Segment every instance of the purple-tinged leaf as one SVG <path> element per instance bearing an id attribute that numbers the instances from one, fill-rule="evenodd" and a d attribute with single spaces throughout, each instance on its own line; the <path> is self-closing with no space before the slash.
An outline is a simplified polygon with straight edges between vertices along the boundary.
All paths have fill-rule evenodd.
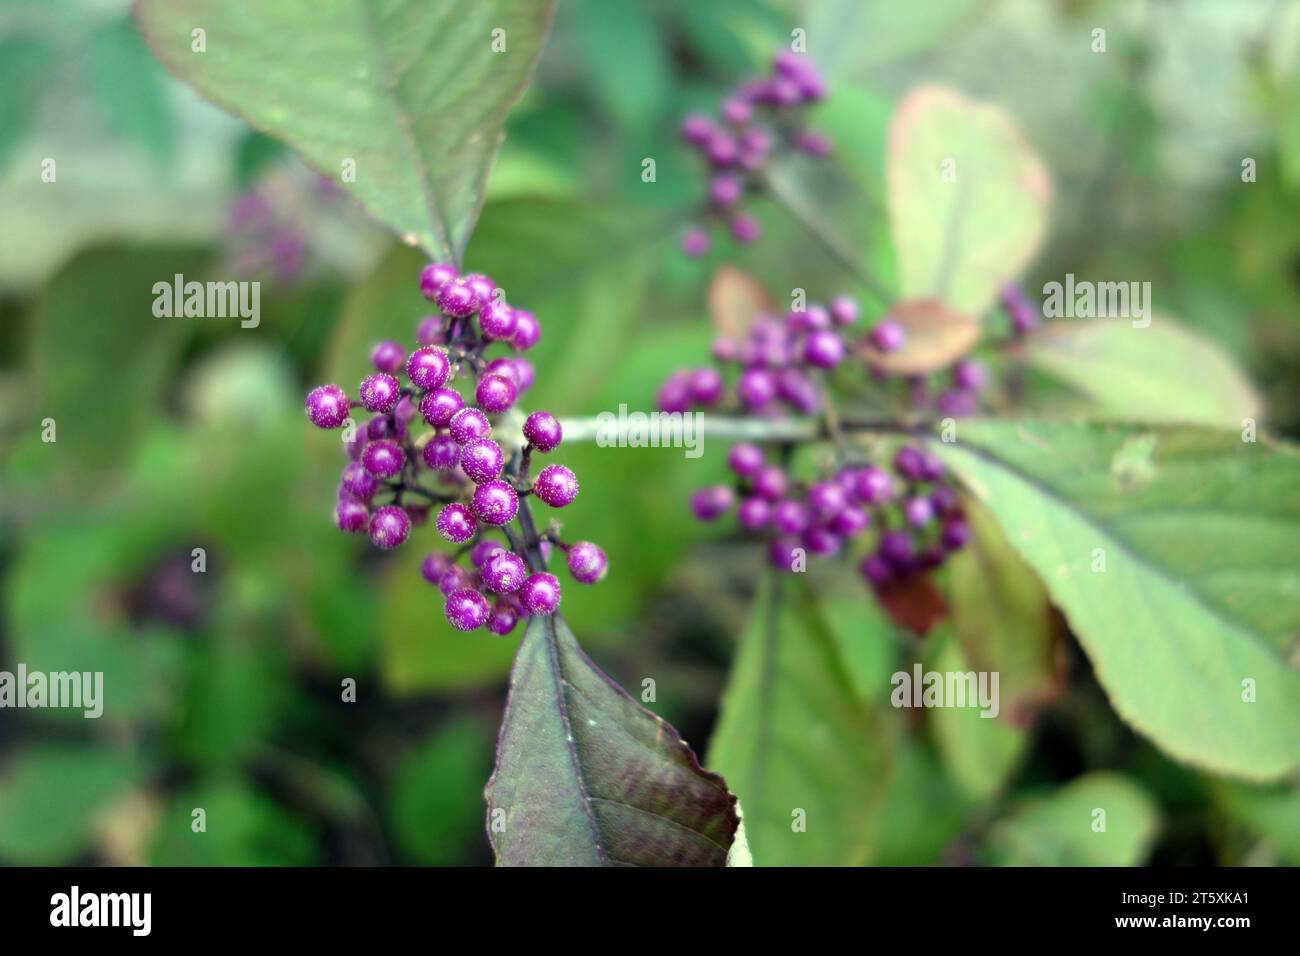
<path id="1" fill-rule="evenodd" d="M 486 789 L 488 831 L 499 865 L 656 866 L 724 866 L 739 823 L 735 801 L 721 777 L 702 769 L 690 748 L 673 727 L 642 707 L 589 660 L 560 616 L 532 617 L 517 653 L 498 743 L 496 767 Z"/>

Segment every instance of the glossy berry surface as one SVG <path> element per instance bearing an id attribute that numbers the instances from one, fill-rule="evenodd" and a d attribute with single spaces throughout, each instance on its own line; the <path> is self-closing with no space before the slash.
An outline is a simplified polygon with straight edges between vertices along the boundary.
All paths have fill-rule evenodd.
<path id="1" fill-rule="evenodd" d="M 407 375 L 412 384 L 418 389 L 437 389 L 446 383 L 450 374 L 450 360 L 445 349 L 438 346 L 424 346 L 412 352 L 407 361 Z"/>
<path id="2" fill-rule="evenodd" d="M 477 528 L 477 519 L 469 507 L 458 502 L 453 502 L 443 507 L 437 517 L 436 526 L 440 535 L 452 543 L 462 543 L 472 538 Z"/>
<path id="3" fill-rule="evenodd" d="M 552 507 L 558 508 L 568 506 L 576 497 L 579 490 L 577 478 L 571 470 L 562 465 L 555 464 L 546 466 L 538 474 L 534 484 L 534 492 L 539 499 Z"/>
<path id="4" fill-rule="evenodd" d="M 479 484 L 499 478 L 504 464 L 504 455 L 499 445 L 490 439 L 474 439 L 464 445 L 460 451 L 460 466 L 471 480 Z"/>
<path id="5" fill-rule="evenodd" d="M 491 432 L 491 424 L 484 412 L 476 408 L 467 407 L 455 414 L 451 419 L 449 425 L 450 434 L 454 440 L 463 445 L 473 440 L 490 437 Z"/>
<path id="6" fill-rule="evenodd" d="M 448 595 L 445 607 L 446 620 L 457 630 L 470 631 L 480 628 L 487 622 L 491 609 L 486 598 L 477 591 L 470 588 L 461 588 Z"/>
<path id="7" fill-rule="evenodd" d="M 359 389 L 360 400 L 368 411 L 376 413 L 387 413 L 395 408 L 400 397 L 400 384 L 394 376 L 381 372 L 367 377 L 361 383 Z"/>
<path id="8" fill-rule="evenodd" d="M 361 461 L 366 472 L 378 479 L 386 479 L 397 475 L 402 469 L 404 458 L 403 450 L 397 442 L 385 439 L 370 442 L 364 449 L 361 456 Z"/>
<path id="9" fill-rule="evenodd" d="M 475 515 L 485 523 L 498 526 L 506 524 L 514 518 L 518 510 L 518 497 L 513 487 L 507 482 L 500 480 L 491 480 L 478 485 L 472 496 L 472 508 Z"/>
<path id="10" fill-rule="evenodd" d="M 519 591 L 520 601 L 525 611 L 532 615 L 549 615 L 559 607 L 561 597 L 559 581 L 554 575 L 542 571 L 531 575 L 525 580 Z"/>
<path id="11" fill-rule="evenodd" d="M 513 593 L 521 587 L 527 575 L 527 569 L 524 561 L 518 554 L 502 549 L 486 561 L 483 568 L 483 582 L 489 590 L 502 594 Z"/>
<path id="12" fill-rule="evenodd" d="M 538 411 L 529 415 L 523 426 L 523 434 L 527 441 L 537 450 L 544 453 L 552 451 L 559 446 L 563 436 L 562 428 L 558 420 L 548 412 Z"/>
<path id="13" fill-rule="evenodd" d="M 586 584 L 594 584 L 604 577 L 608 569 L 608 562 L 604 551 L 595 543 L 581 540 L 570 547 L 567 557 L 567 565 L 571 575 L 576 581 Z"/>
<path id="14" fill-rule="evenodd" d="M 387 550 L 398 547 L 406 540 L 411 528 L 410 517 L 403 508 L 393 505 L 387 505 L 377 509 L 370 517 L 369 526 L 369 535 L 372 542 L 376 547 Z"/>
<path id="15" fill-rule="evenodd" d="M 345 392 L 336 385 L 324 385 L 312 390 L 306 400 L 306 409 L 309 420 L 319 428 L 330 429 L 341 427 L 349 417 L 349 400 Z"/>

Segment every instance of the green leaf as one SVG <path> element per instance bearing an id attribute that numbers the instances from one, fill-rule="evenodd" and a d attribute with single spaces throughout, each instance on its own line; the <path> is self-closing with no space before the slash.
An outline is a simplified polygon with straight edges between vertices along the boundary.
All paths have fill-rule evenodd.
<path id="1" fill-rule="evenodd" d="M 285 141 L 319 170 L 337 178 L 346 160 L 355 161 L 355 182 L 343 183 L 375 217 L 437 259 L 459 261 L 480 208 L 490 165 L 499 145 L 506 112 L 523 91 L 544 40 L 554 4 L 540 0 L 448 0 L 444 2 L 347 0 L 324 5 L 306 0 L 262 3 L 251 0 L 137 0 L 137 17 L 153 51 L 171 71 L 218 104 L 245 118 L 256 128 Z M 206 30 L 206 52 L 193 52 L 193 29 Z M 505 50 L 494 52 L 494 40 L 504 40 Z"/>
<path id="2" fill-rule="evenodd" d="M 962 502 L 971 534 L 968 545 L 953 555 L 949 565 L 953 628 L 965 661 L 977 670 L 998 672 L 1000 705 L 999 722 L 1022 727 L 1031 722 L 1037 710 L 1060 690 L 1064 680 L 1062 627 L 1042 582 L 1017 554 L 990 513 L 975 500 Z"/>
<path id="3" fill-rule="evenodd" d="M 941 298 L 955 311 L 977 318 L 994 302 L 1002 284 L 1017 277 L 1033 259 L 1045 235 L 1052 187 L 1045 166 L 1009 115 L 998 108 L 973 101 L 952 89 L 925 85 L 911 92 L 899 105 L 890 127 L 887 163 L 887 203 L 896 250 L 902 298 Z"/>
<path id="4" fill-rule="evenodd" d="M 978 339 L 980 329 L 977 321 L 964 313 L 954 312 L 938 299 L 901 301 L 889 311 L 889 317 L 898 322 L 905 331 L 905 340 L 900 348 L 887 353 L 876 348 L 865 337 L 855 352 L 872 366 L 890 374 L 911 376 L 924 375 L 948 365 L 969 351 Z"/>
<path id="5" fill-rule="evenodd" d="M 0 113 L 5 119 L 0 125 L 0 172 L 4 169 L 11 156 L 22 143 L 33 125 L 39 111 L 43 94 L 50 86 L 59 61 L 54 51 L 43 39 L 22 33 L 14 33 L 0 39 Z"/>
<path id="6" fill-rule="evenodd" d="M 962 793 L 974 799 L 987 800 L 1001 791 L 1026 749 L 1028 738 L 1026 731 L 996 717 L 983 716 L 978 706 L 936 708 L 926 711 L 928 722 L 933 731 L 938 748 L 949 775 Z M 977 667 L 970 662 L 959 643 L 947 636 L 927 636 L 926 670 L 944 673 L 997 672 L 997 668 Z M 1003 674 L 999 674 L 998 701 L 1000 708 L 1006 706 L 1006 695 L 1002 686 Z"/>
<path id="7" fill-rule="evenodd" d="M 1240 428 L 1244 418 L 1257 418 L 1262 410 L 1259 396 L 1229 358 L 1208 340 L 1160 316 L 1154 316 L 1149 327 L 1137 328 L 1125 320 L 1059 321 L 1046 324 L 1034 333 L 1027 346 L 1027 357 L 1033 365 L 1084 393 L 1092 402 L 1091 417 L 1127 421 L 1192 423 Z"/>
<path id="8" fill-rule="evenodd" d="M 131 19 L 126 16 L 106 23 L 94 32 L 88 42 L 85 65 L 92 97 L 111 129 L 137 142 L 148 150 L 160 166 L 164 166 L 174 153 L 175 133 L 166 98 L 167 77 L 150 55 Z"/>
<path id="9" fill-rule="evenodd" d="M 519 648 L 498 743 L 496 767 L 486 789 L 489 832 L 499 865 L 724 865 L 738 825 L 735 801 L 721 777 L 701 769 L 692 751 L 671 726 L 642 707 L 589 660 L 560 616 L 532 617 Z"/>
<path id="10" fill-rule="evenodd" d="M 201 266 L 201 255 L 194 250 L 106 247 L 80 253 L 56 273 L 39 296 L 31 325 L 30 367 L 35 393 L 36 420 L 55 419 L 57 441 L 44 447 L 56 459 L 60 475 L 71 482 L 91 467 L 99 478 L 126 458 L 157 412 L 168 377 L 193 320 L 153 316 L 154 283 L 171 282 L 176 273 L 189 275 Z M 128 370 L 129 374 L 110 374 L 110 370 Z"/>
<path id="11" fill-rule="evenodd" d="M 1095 773 L 1081 777 L 1047 795 L 1026 800 L 990 829 L 983 851 L 988 863 L 1006 866 L 1135 866 L 1145 861 L 1159 825 L 1157 806 L 1144 790 L 1125 777 L 1108 773 Z"/>
<path id="12" fill-rule="evenodd" d="M 182 793 L 172 800 L 158 823 L 150 853 L 150 862 L 156 866 L 301 866 L 313 864 L 316 853 L 313 832 L 304 820 L 261 792 L 236 777 L 218 777 Z M 195 832 L 195 809 L 204 810 L 204 830 Z"/>
<path id="13" fill-rule="evenodd" d="M 1300 765 L 1300 677 L 1286 662 L 1289 644 L 1300 623 L 1300 456 L 1290 447 L 1240 441 L 1237 434 L 1190 428 L 1149 429 L 1085 424 L 974 421 L 962 424 L 958 443 L 934 446 L 1000 524 L 1020 557 L 1037 572 L 1081 643 L 1118 714 L 1174 758 L 1216 772 L 1262 781 L 1282 777 Z"/>
<path id="14" fill-rule="evenodd" d="M 743 803 L 748 841 L 757 865 L 861 865 L 871 852 L 884 785 L 883 729 L 857 696 L 825 615 L 800 581 L 769 575 L 763 580 L 724 695 L 720 720 L 709 748 L 709 762 L 723 773 Z M 860 641 L 873 638 L 863 627 L 856 635 Z"/>
<path id="15" fill-rule="evenodd" d="M 571 26 L 592 81 L 588 88 L 600 103 L 606 114 L 626 130 L 634 130 L 656 121 L 662 113 L 673 87 L 673 76 L 660 23 L 649 7 L 640 3 L 611 3 L 606 0 L 578 0 L 569 11 Z"/>
<path id="16" fill-rule="evenodd" d="M 1300 865 L 1300 789 L 1295 786 L 1268 788 L 1253 787 L 1224 781 L 1213 781 L 1209 789 L 1216 803 L 1227 815 L 1264 840 L 1270 850 L 1278 854 L 1290 865 Z"/>
<path id="17" fill-rule="evenodd" d="M 453 865 L 462 859 L 467 847 L 479 845 L 483 834 L 480 798 L 483 780 L 491 763 L 491 729 L 475 719 L 462 718 L 439 728 L 404 756 L 394 773 L 389 790 L 389 817 L 398 841 L 411 861 L 423 865 Z"/>
<path id="18" fill-rule="evenodd" d="M 142 766 L 135 756 L 104 746 L 62 744 L 35 747 L 19 752 L 8 761 L 0 775 L 0 858 L 11 864 L 42 865 L 71 863 L 89 841 L 98 815 L 137 780 Z"/>

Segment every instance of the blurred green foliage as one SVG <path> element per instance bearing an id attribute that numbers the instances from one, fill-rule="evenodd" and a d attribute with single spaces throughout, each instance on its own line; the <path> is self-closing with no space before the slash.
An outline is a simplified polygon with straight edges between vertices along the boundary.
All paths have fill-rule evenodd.
<path id="1" fill-rule="evenodd" d="M 322 380 L 353 386 L 376 339 L 411 341 L 423 307 L 415 282 L 422 256 L 389 240 L 347 204 L 330 206 L 284 148 L 222 115 L 161 73 L 129 26 L 124 4 L 13 2 L 0 11 L 0 392 L 0 605 L 0 668 L 103 670 L 108 704 L 98 722 L 56 711 L 0 711 L 0 863 L 486 864 L 482 795 L 515 639 L 452 633 L 418 571 L 419 544 L 382 557 L 329 526 L 340 448 L 301 419 L 301 394 Z M 702 289 L 724 253 L 782 296 L 796 283 L 816 297 L 863 290 L 780 208 L 762 207 L 763 243 L 684 262 L 674 241 L 703 187 L 674 137 L 678 116 L 715 101 L 800 26 L 832 73 L 833 95 L 817 114 L 840 158 L 829 195 L 811 198 L 892 286 L 896 270 L 883 212 L 885 126 L 901 92 L 937 79 L 1007 106 L 1046 159 L 1059 194 L 1048 247 L 1026 285 L 1065 273 L 1158 278 L 1161 308 L 1226 348 L 1251 374 L 1276 432 L 1300 435 L 1300 136 L 1297 132 L 1297 4 L 1189 4 L 1173 25 L 1149 2 L 780 3 L 775 0 L 629 2 L 564 3 L 531 89 L 514 113 L 467 258 L 543 321 L 532 404 L 565 416 L 647 406 L 666 373 L 708 350 Z M 1300 810 L 1294 787 L 1259 788 L 1190 772 L 1154 752 L 1115 716 L 1074 641 L 1066 640 L 1070 686 L 1026 728 L 946 712 L 916 720 L 884 707 L 862 757 L 883 768 L 873 803 L 828 811 L 863 816 L 850 863 L 1297 863 Z M 606 547 L 612 571 L 599 587 L 566 595 L 565 614 L 597 661 L 627 687 L 655 677 L 657 710 L 703 751 L 752 598 L 755 556 L 687 519 L 687 493 L 722 472 L 718 453 L 687 463 L 676 450 L 565 448 L 584 489 L 563 523 Z M 260 328 L 242 331 L 235 320 L 154 319 L 149 307 L 155 280 L 231 278 L 230 202 L 255 187 L 302 214 L 312 240 L 306 266 L 292 282 L 265 283 Z M 889 673 L 918 659 L 961 661 L 961 640 L 942 629 L 922 648 L 876 619 L 820 631 L 864 709 L 886 698 Z M 1073 835 L 1074 806 L 1114 806 L 1105 859 Z M 856 582 L 821 581 L 832 620 L 874 612 Z M 1092 57 L 1085 41 L 1096 21 L 1110 25 L 1112 55 Z M 60 186 L 40 182 L 41 159 L 59 159 Z M 1239 183 L 1240 156 L 1258 160 L 1259 182 Z M 43 418 L 57 420 L 58 442 L 41 442 Z M 645 156 L 657 159 L 657 182 L 639 178 Z M 356 703 L 340 701 L 344 680 L 357 681 Z M 762 854 L 765 831 L 750 827 L 751 847 Z M 206 572 L 193 573 L 194 548 L 204 548 Z"/>

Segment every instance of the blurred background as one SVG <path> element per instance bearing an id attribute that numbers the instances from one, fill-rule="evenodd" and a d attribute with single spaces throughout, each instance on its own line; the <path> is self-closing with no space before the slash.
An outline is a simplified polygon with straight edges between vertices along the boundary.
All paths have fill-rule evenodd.
<path id="1" fill-rule="evenodd" d="M 373 341 L 415 338 L 421 256 L 378 229 L 332 184 L 167 76 L 146 51 L 122 1 L 0 0 L 0 668 L 103 670 L 108 704 L 99 721 L 61 710 L 0 711 L 0 862 L 50 864 L 490 864 L 482 798 L 516 638 L 449 632 L 438 595 L 417 574 L 433 531 L 388 555 L 331 527 L 340 449 L 303 419 L 302 395 L 321 381 L 355 387 Z M 782 209 L 759 207 L 764 242 L 687 262 L 676 245 L 705 181 L 675 133 L 684 112 L 708 109 L 801 27 L 832 88 L 813 122 L 833 140 L 836 175 L 850 187 L 834 218 L 872 248 L 876 272 L 892 275 L 881 204 L 886 124 L 897 98 L 920 82 L 941 81 L 1010 111 L 1049 166 L 1056 186 L 1050 238 L 1025 287 L 1070 273 L 1153 280 L 1158 308 L 1224 346 L 1262 391 L 1271 430 L 1297 438 L 1300 417 L 1300 3 L 1285 1 L 952 0 L 942 3 L 744 0 L 563 0 L 533 85 L 512 116 L 466 265 L 491 275 L 544 324 L 530 406 L 569 416 L 650 405 L 661 380 L 688 355 L 702 360 L 712 336 L 704 293 L 716 264 L 732 258 L 778 295 L 798 284 L 815 300 L 859 289 Z M 891 728 L 876 864 L 1085 862 L 1065 843 L 1038 857 L 1053 821 L 1041 813 L 1017 832 L 1005 818 L 1025 795 L 1058 792 L 1089 771 L 1117 771 L 1138 784 L 1153 812 L 1131 862 L 1182 864 L 1300 863 L 1300 802 L 1293 788 L 1248 788 L 1177 767 L 1119 722 L 1068 635 L 1061 693 L 1029 721 L 994 780 L 964 762 L 960 735 L 922 722 Z M 625 687 L 655 678 L 658 711 L 704 752 L 761 556 L 688 518 L 688 492 L 721 472 L 721 454 L 686 463 L 678 450 L 572 448 L 563 457 L 584 483 L 565 525 L 607 549 L 612 571 L 598 587 L 568 593 L 564 612 L 591 655 Z M 151 286 L 174 275 L 262 280 L 261 321 L 153 318 Z M 855 652 L 862 686 L 885 687 L 913 638 L 895 634 Z M 189 830 L 193 807 L 222 822 L 199 840 Z M 827 582 L 840 601 L 869 602 L 859 585 Z M 1243 189 L 1242 157 L 1269 173 Z M 1107 28 L 1108 54 L 1089 50 L 1095 26 Z M 357 680 L 357 703 L 339 704 L 343 679 Z M 657 182 L 641 181 L 642 158 L 657 160 Z M 44 418 L 56 419 L 58 442 L 41 442 Z M 41 181 L 45 159 L 57 160 L 57 182 Z M 194 548 L 204 548 L 206 571 L 192 572 Z"/>

